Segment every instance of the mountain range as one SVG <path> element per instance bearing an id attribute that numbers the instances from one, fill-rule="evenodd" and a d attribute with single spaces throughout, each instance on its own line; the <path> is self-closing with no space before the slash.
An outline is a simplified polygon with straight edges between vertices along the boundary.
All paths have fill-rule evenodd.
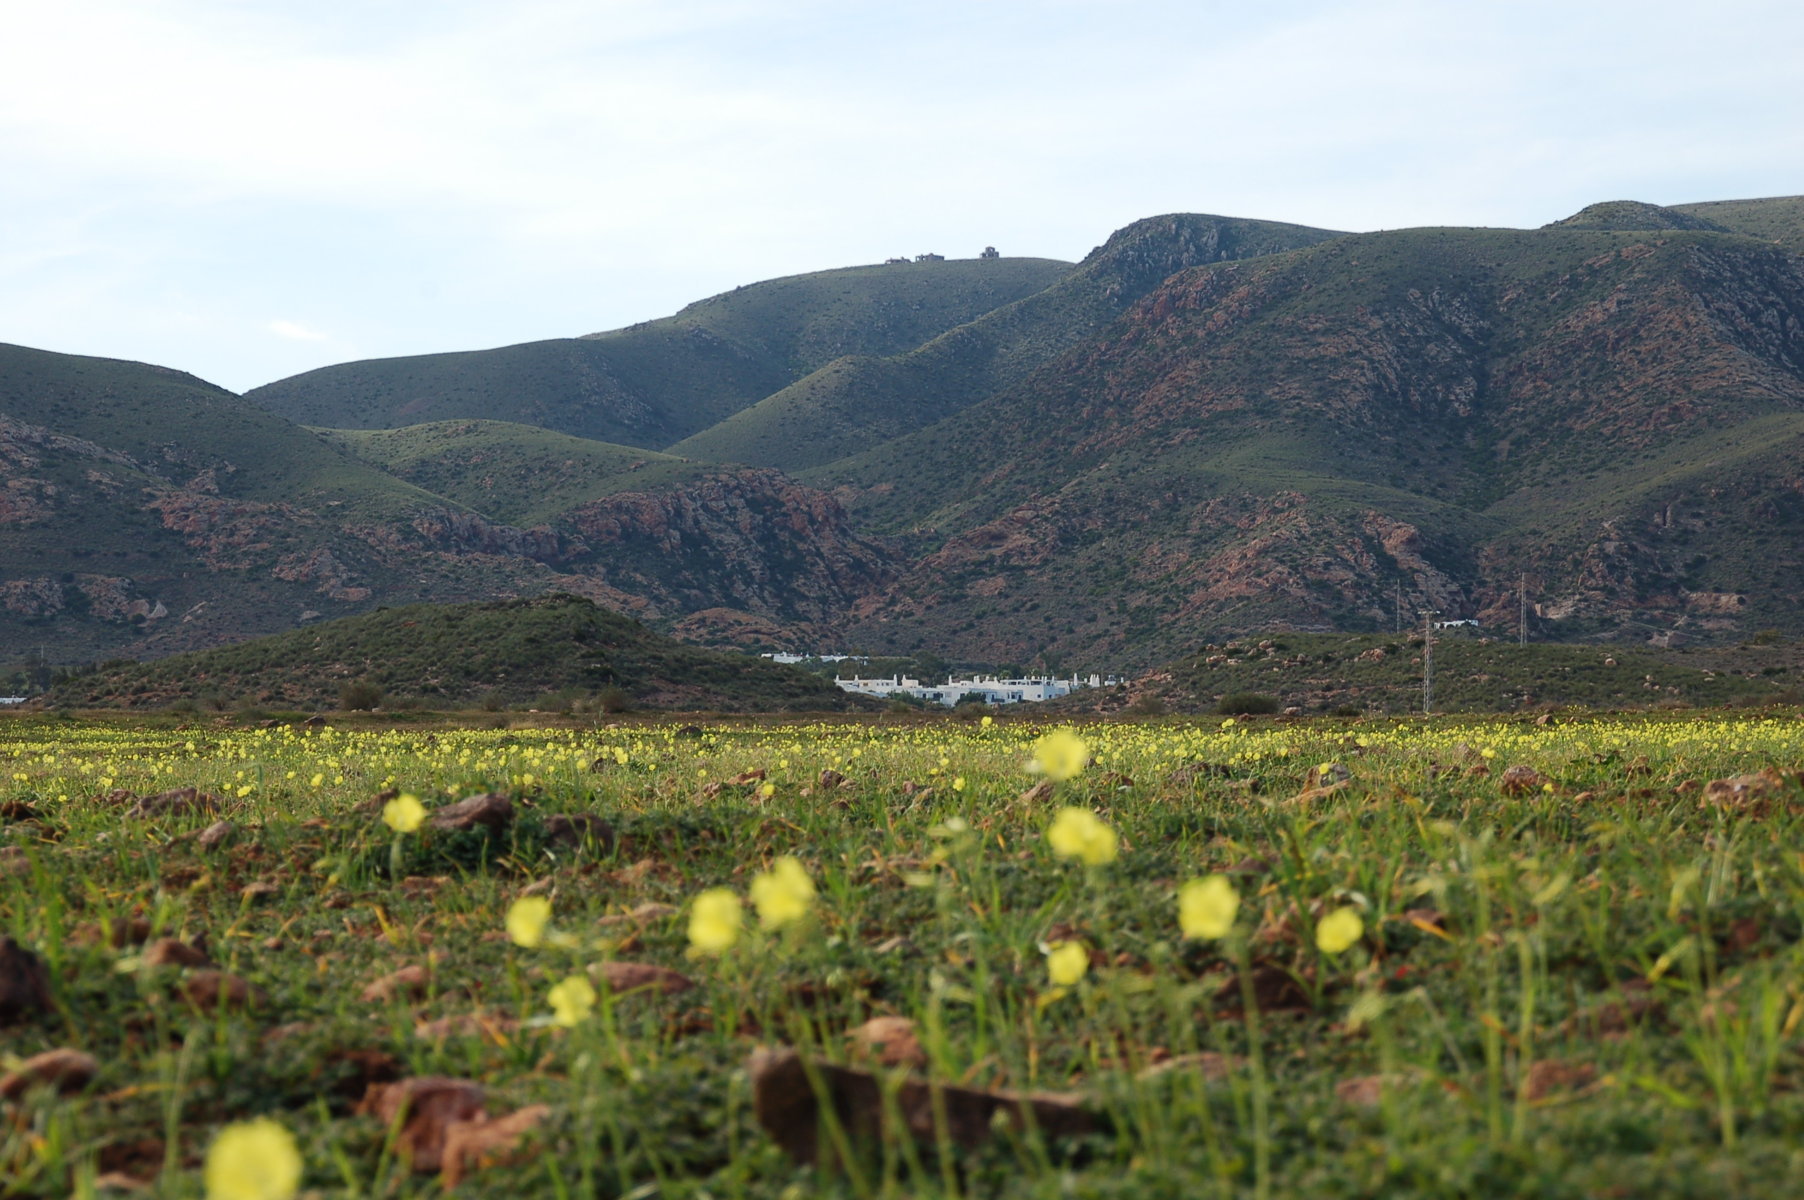
<path id="1" fill-rule="evenodd" d="M 1443 228 L 1357 234 L 1189 213 L 1149 218 L 1117 232 L 1078 264 L 1000 257 L 856 267 L 749 285 L 630 329 L 490 350 L 340 364 L 235 395 L 168 368 L 0 346 L 0 644 L 62 660 L 162 656 L 399 604 L 574 593 L 697 643 L 935 654 L 956 660 L 1082 670 L 1149 667 L 1214 638 L 1262 630 L 1387 630 L 1429 611 L 1547 640 L 1732 640 L 1762 628 L 1804 633 L 1804 197 L 1681 205 L 1602 203 L 1539 230 Z"/>

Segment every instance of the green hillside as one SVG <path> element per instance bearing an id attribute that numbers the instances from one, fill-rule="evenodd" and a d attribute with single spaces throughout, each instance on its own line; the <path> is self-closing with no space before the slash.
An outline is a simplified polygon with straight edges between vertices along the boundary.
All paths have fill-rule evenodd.
<path id="1" fill-rule="evenodd" d="M 700 613 L 706 630 L 739 629 L 781 641 L 798 639 L 895 574 L 889 549 L 857 534 L 833 500 L 768 471 L 700 464 L 519 425 L 468 421 L 400 431 L 312 432 L 184 375 L 150 366 L 12 349 L 0 355 L 0 383 L 9 399 L 0 412 L 0 644 L 31 649 L 56 665 L 195 650 L 392 603 L 484 600 L 564 590 L 671 625 Z"/>
<path id="2" fill-rule="evenodd" d="M 1678 230 L 1718 232 L 1736 232 L 1730 228 L 1694 214 L 1637 201 L 1609 201 L 1588 206 L 1576 214 L 1544 226 L 1548 229 L 1612 231 L 1618 232 L 1637 231 Z"/>
<path id="3" fill-rule="evenodd" d="M 1672 206 L 1672 211 L 1692 215 L 1739 233 L 1780 244 L 1795 253 L 1804 253 L 1804 195 L 1758 199 L 1704 202 Z"/>
<path id="4" fill-rule="evenodd" d="M 1005 660 L 1145 662 L 1196 634 L 1275 627 L 1357 629 L 1381 622 L 1399 584 L 1416 605 L 1465 614 L 1505 605 L 1527 575 L 1549 636 L 1637 635 L 1678 626 L 1704 631 L 1798 624 L 1804 507 L 1793 484 L 1804 421 L 1804 263 L 1742 236 L 1697 232 L 1426 230 L 1352 236 L 1289 253 L 1177 274 L 1092 344 L 953 418 L 807 477 L 854 493 L 853 512 L 911 545 L 916 566 L 851 628 L 880 653 L 916 649 Z"/>
<path id="5" fill-rule="evenodd" d="M 530 600 L 458 605 L 425 604 L 383 609 L 232 645 L 141 664 L 111 665 L 58 686 L 51 702 L 80 707 L 153 707 L 188 699 L 223 705 L 337 708 L 346 685 L 373 687 L 390 701 L 449 706 L 595 698 L 606 688 L 620 688 L 635 706 L 693 709 L 818 711 L 854 708 L 852 698 L 821 678 L 749 655 L 701 650 L 657 635 L 639 623 L 578 597 L 554 594 Z"/>
<path id="6" fill-rule="evenodd" d="M 1078 266 L 1008 258 L 856 268 L 754 284 L 628 331 L 458 356 L 349 365 L 282 383 L 298 408 L 369 409 L 373 428 L 308 430 L 190 377 L 155 367 L 0 347 L 0 641 L 71 659 L 169 654 L 394 604 L 576 593 L 692 639 L 1119 671 L 1169 660 L 1197 642 L 1260 630 L 1379 631 L 1401 605 L 1494 622 L 1526 595 L 1537 640 L 1734 640 L 1765 628 L 1804 632 L 1804 259 L 1786 249 L 1804 202 L 1786 198 L 1669 207 L 1608 201 L 1540 230 L 1416 229 L 1357 235 L 1190 214 L 1152 218 L 1122 229 Z"/>
<path id="7" fill-rule="evenodd" d="M 1143 220 L 1116 233 L 1074 270 L 1040 292 L 994 310 L 902 354 L 886 358 L 862 356 L 837 360 L 723 421 L 670 447 L 674 454 L 803 470 L 840 459 L 932 424 L 1007 387 L 1063 353 L 1098 335 L 1111 321 L 1176 271 L 1199 264 L 1271 254 L 1341 236 L 1333 232 L 1286 224 L 1177 213 Z"/>
<path id="8" fill-rule="evenodd" d="M 167 652 L 292 626 L 302 613 L 360 602 L 397 582 L 397 573 L 375 544 L 425 510 L 454 511 L 457 506 L 377 469 L 252 404 L 183 373 L 143 364 L 0 345 L 0 644 L 40 647 L 56 662 L 120 652 Z"/>
<path id="9" fill-rule="evenodd" d="M 86 442 L 122 459 L 118 466 L 183 485 L 199 479 L 202 490 L 247 501 L 313 505 L 336 502 L 360 513 L 425 498 L 423 493 L 323 443 L 318 437 L 225 390 L 170 368 L 122 360 L 62 354 L 0 343 L 0 414 L 11 422 Z M 80 450 L 73 445 L 45 443 L 45 449 Z"/>
<path id="10" fill-rule="evenodd" d="M 508 422 L 467 420 L 429 423 L 390 430 L 315 430 L 321 437 L 392 475 L 507 524 L 526 526 L 544 523 L 581 504 L 625 490 L 664 490 L 697 480 L 716 467 L 647 450 L 586 439 Z"/>
<path id="11" fill-rule="evenodd" d="M 1031 258 L 997 258 L 852 267 L 753 284 L 691 305 L 673 316 L 594 336 L 527 343 L 490 350 L 373 360 L 327 367 L 253 389 L 246 398 L 299 424 L 336 428 L 388 428 L 453 419 L 497 419 L 640 448 L 660 449 L 708 427 L 842 356 L 897 354 L 995 308 L 1044 289 L 1071 269 L 1067 263 Z"/>
<path id="12" fill-rule="evenodd" d="M 1804 643 L 1774 639 L 1731 646 L 1661 649 L 1588 645 L 1517 644 L 1514 629 L 1501 626 L 1489 631 L 1447 630 L 1436 633 L 1432 657 L 1433 703 L 1435 712 L 1497 712 L 1561 706 L 1614 709 L 1684 706 L 1799 704 L 1804 695 Z M 1194 713 L 1215 711 L 1231 697 L 1257 695 L 1313 715 L 1338 709 L 1394 714 L 1420 712 L 1425 701 L 1422 638 L 1419 623 L 1414 629 L 1359 635 L 1286 633 L 1207 644 L 1116 691 L 1074 695 L 1059 705 L 1066 708 L 1125 707 L 1140 700 L 1140 707 Z"/>

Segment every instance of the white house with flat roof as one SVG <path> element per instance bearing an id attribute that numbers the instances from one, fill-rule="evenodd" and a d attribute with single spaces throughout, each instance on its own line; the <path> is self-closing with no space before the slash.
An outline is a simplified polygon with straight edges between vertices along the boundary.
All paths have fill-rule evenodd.
<path id="1" fill-rule="evenodd" d="M 963 701 L 972 699 L 995 705 L 1035 702 L 1056 698 L 1086 687 L 1099 687 L 1119 682 L 1113 677 L 1106 679 L 1093 673 L 1086 678 L 1031 677 L 1007 679 L 990 676 L 959 680 L 949 679 L 942 685 L 927 685 L 909 676 L 894 676 L 886 678 L 835 678 L 835 684 L 845 691 L 884 699 L 899 694 L 952 707 Z"/>

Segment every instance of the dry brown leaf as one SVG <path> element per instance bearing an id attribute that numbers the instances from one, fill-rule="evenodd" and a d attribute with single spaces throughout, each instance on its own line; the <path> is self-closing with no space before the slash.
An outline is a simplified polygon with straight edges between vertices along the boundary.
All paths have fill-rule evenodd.
<path id="1" fill-rule="evenodd" d="M 248 902 L 255 902 L 264 898 L 280 894 L 281 889 L 277 884 L 264 880 L 258 880 L 248 884 L 241 888 L 239 894 L 241 900 Z"/>
<path id="2" fill-rule="evenodd" d="M 545 822 L 546 835 L 551 844 L 568 847 L 580 847 L 586 844 L 593 844 L 597 851 L 606 854 L 616 843 L 616 833 L 611 823 L 598 815 L 590 813 L 559 814 L 550 815 Z"/>
<path id="3" fill-rule="evenodd" d="M 401 791 L 397 788 L 389 788 L 355 803 L 350 810 L 355 813 L 368 814 L 379 813 L 383 811 L 389 801 L 397 799 Z"/>
<path id="4" fill-rule="evenodd" d="M 1784 777 L 1771 766 L 1757 773 L 1740 775 L 1711 781 L 1705 785 L 1703 799 L 1706 803 L 1726 808 L 1743 809 L 1755 807 L 1783 792 L 1785 785 Z"/>
<path id="5" fill-rule="evenodd" d="M 141 944 L 148 939 L 152 930 L 151 922 L 141 917 L 118 917 L 97 925 L 86 925 L 79 928 L 72 936 L 72 941 L 82 945 L 103 944 L 113 948 Z"/>
<path id="6" fill-rule="evenodd" d="M 212 967 L 212 961 L 203 949 L 178 939 L 165 937 L 156 940 L 148 945 L 143 956 L 144 963 L 149 966 Z"/>
<path id="7" fill-rule="evenodd" d="M 1612 999 L 1569 1017 L 1562 1025 L 1563 1032 L 1608 1040 L 1618 1039 L 1645 1022 L 1659 1021 L 1664 1015 L 1664 1006 L 1652 994 L 1651 988 L 1643 979 L 1629 979 L 1619 985 L 1621 1000 Z"/>
<path id="8" fill-rule="evenodd" d="M 416 999 L 425 995 L 429 985 L 430 975 L 426 967 L 414 963 L 373 981 L 364 988 L 360 996 L 360 1001 L 367 1004 L 386 1003 L 397 998 Z"/>
<path id="9" fill-rule="evenodd" d="M 464 1080 L 436 1076 L 411 1078 L 388 1084 L 371 1084 L 355 1111 L 373 1116 L 385 1126 L 393 1128 L 399 1122 L 395 1145 L 398 1154 L 417 1171 L 436 1171 L 441 1165 L 448 1127 L 454 1123 L 485 1119 L 484 1090 L 479 1084 Z"/>
<path id="10" fill-rule="evenodd" d="M 147 818 L 182 815 L 198 811 L 217 811 L 223 803 L 218 796 L 198 791 L 194 786 L 170 790 L 138 799 L 125 815 L 134 818 Z"/>
<path id="11" fill-rule="evenodd" d="M 696 985 L 688 977 L 672 969 L 652 964 L 614 961 L 590 965 L 588 969 L 591 976 L 605 984 L 617 995 L 646 992 L 654 992 L 661 995 L 675 995 L 692 989 Z"/>
<path id="12" fill-rule="evenodd" d="M 268 1001 L 267 993 L 238 976 L 218 970 L 202 970 L 190 975 L 177 985 L 177 992 L 193 1006 L 205 1012 L 214 1012 L 221 1008 L 236 1009 L 263 1005 Z"/>
<path id="13" fill-rule="evenodd" d="M 1031 1125 L 1050 1140 L 1099 1132 L 1101 1119 L 1069 1096 L 1022 1095 L 903 1080 L 892 1089 L 872 1073 L 801 1058 L 793 1049 L 756 1050 L 749 1061 L 757 1119 L 777 1143 L 800 1163 L 837 1162 L 830 1145 L 823 1147 L 819 1140 L 824 1103 L 854 1147 L 865 1147 L 900 1135 L 913 1139 L 923 1151 L 932 1151 L 943 1139 L 966 1150 L 984 1143 L 1001 1128 L 1020 1130 Z"/>
<path id="14" fill-rule="evenodd" d="M 1393 1092 L 1416 1082 L 1416 1076 L 1401 1073 L 1371 1075 L 1346 1079 L 1336 1084 L 1335 1091 L 1337 1098 L 1350 1105 L 1361 1108 L 1376 1108 L 1381 1105 L 1383 1092 L 1388 1089 Z"/>
<path id="15" fill-rule="evenodd" d="M 230 839 L 237 832 L 237 826 L 229 820 L 219 820 L 208 826 L 196 836 L 196 844 L 203 849 L 216 849 Z"/>
<path id="16" fill-rule="evenodd" d="M 97 1190 L 108 1191 L 149 1192 L 153 1186 L 154 1178 L 141 1179 L 121 1171 L 109 1171 L 95 1177 L 94 1185 Z"/>
<path id="17" fill-rule="evenodd" d="M 452 1122 L 446 1127 L 441 1158 L 443 1183 L 447 1189 L 458 1186 L 466 1172 L 511 1161 L 521 1141 L 551 1113 L 550 1106 L 541 1104 L 524 1107 L 502 1118 Z"/>
<path id="18" fill-rule="evenodd" d="M 24 877 L 30 875 L 33 869 L 31 860 L 23 847 L 17 846 L 0 846 L 0 878 Z"/>
<path id="19" fill-rule="evenodd" d="M 1751 916 L 1742 918 L 1732 923 L 1728 930 L 1719 936 L 1719 941 L 1723 950 L 1729 954 L 1740 954 L 1758 944 L 1762 937 L 1767 923 L 1758 917 Z"/>
<path id="20" fill-rule="evenodd" d="M 51 1007 L 48 971 L 40 959 L 9 936 L 0 937 L 0 1027 L 22 1022 Z"/>
<path id="21" fill-rule="evenodd" d="M 1254 965 L 1251 974 L 1255 1004 L 1261 1012 L 1305 1010 L 1311 1006 L 1308 995 L 1291 972 L 1276 963 L 1262 962 Z M 1243 1010 L 1243 994 L 1241 980 L 1236 977 L 1227 980 L 1216 990 L 1215 997 L 1219 1012 L 1238 1013 Z"/>
<path id="22" fill-rule="evenodd" d="M 1505 796 L 1519 796 L 1540 790 L 1551 781 L 1544 775 L 1535 769 L 1526 765 L 1517 764 L 1507 767 L 1499 778 L 1499 789 Z"/>
<path id="23" fill-rule="evenodd" d="M 1598 1073 L 1592 1064 L 1564 1060 L 1544 1059 L 1532 1063 L 1523 1086 L 1523 1096 L 1530 1101 L 1541 1100 L 1557 1093 L 1567 1093 L 1583 1087 L 1593 1081 Z"/>
<path id="24" fill-rule="evenodd" d="M 17 1100 L 35 1086 L 51 1086 L 60 1094 L 69 1094 L 85 1088 L 98 1073 L 98 1063 L 91 1055 L 68 1048 L 58 1048 L 35 1055 L 23 1061 L 17 1068 L 0 1078 L 0 1099 Z"/>
<path id="25" fill-rule="evenodd" d="M 479 1011 L 473 1013 L 455 1014 L 416 1024 L 414 1031 L 415 1036 L 423 1040 L 441 1041 L 453 1037 L 482 1037 L 498 1045 L 506 1044 L 510 1036 L 518 1030 L 519 1024 L 516 1019 L 500 1014 L 492 1014 Z"/>
<path id="26" fill-rule="evenodd" d="M 1308 804 L 1327 797 L 1346 789 L 1350 783 L 1345 778 L 1322 786 L 1307 787 L 1288 799 L 1288 804 Z"/>
<path id="27" fill-rule="evenodd" d="M 332 1085 L 332 1091 L 340 1097 L 353 1098 L 364 1096 L 371 1085 L 394 1082 L 404 1075 L 400 1059 L 386 1051 L 372 1047 L 336 1047 L 326 1051 L 320 1058 L 320 1068 L 343 1071 L 342 1077 Z"/>
<path id="28" fill-rule="evenodd" d="M 513 801 L 508 796 L 498 793 L 483 793 L 436 810 L 431 816 L 428 823 L 431 828 L 449 830 L 466 830 L 481 825 L 497 832 L 510 823 L 513 817 Z"/>
<path id="29" fill-rule="evenodd" d="M 1052 781 L 1048 780 L 1042 780 L 1018 795 L 1017 803 L 1031 806 L 1043 804 L 1049 802 L 1053 796 L 1054 788 Z"/>
<path id="30" fill-rule="evenodd" d="M 877 1016 L 848 1032 L 856 1053 L 885 1067 L 924 1067 L 927 1062 L 926 1052 L 919 1042 L 914 1021 L 903 1016 Z"/>
<path id="31" fill-rule="evenodd" d="M 639 859 L 627 866 L 611 872 L 609 879 L 620 887 L 630 889 L 642 886 L 647 880 L 661 874 L 661 866 L 657 860 L 649 857 Z"/>

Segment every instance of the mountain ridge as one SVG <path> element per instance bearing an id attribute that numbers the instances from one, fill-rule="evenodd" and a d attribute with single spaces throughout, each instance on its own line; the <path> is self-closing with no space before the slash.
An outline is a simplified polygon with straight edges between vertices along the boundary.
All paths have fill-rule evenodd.
<path id="1" fill-rule="evenodd" d="M 832 286 L 862 279 L 879 298 L 940 281 L 955 295 L 913 324 L 870 336 L 922 339 L 888 355 L 839 356 L 761 396 L 675 443 L 682 455 L 479 415 L 381 430 L 308 429 L 172 370 L 0 347 L 0 639 L 72 654 L 164 654 L 384 604 L 574 592 L 707 643 L 934 653 L 969 661 L 1128 669 L 1162 660 L 1192 640 L 1276 628 L 1372 630 L 1404 604 L 1504 622 L 1526 592 L 1538 638 L 1728 638 L 1804 620 L 1804 260 L 1791 248 L 1804 229 L 1804 202 L 1781 198 L 1671 207 L 1607 201 L 1537 231 L 1430 228 L 1359 234 L 1173 213 L 1124 227 L 1079 263 L 1031 267 L 1051 281 L 1000 305 L 977 293 L 994 261 L 906 264 L 825 275 Z M 816 357 L 838 348 L 831 326 L 755 285 L 692 305 L 722 332 L 706 346 L 758 347 L 766 368 L 808 333 Z M 818 273 L 792 285 L 843 315 Z"/>

